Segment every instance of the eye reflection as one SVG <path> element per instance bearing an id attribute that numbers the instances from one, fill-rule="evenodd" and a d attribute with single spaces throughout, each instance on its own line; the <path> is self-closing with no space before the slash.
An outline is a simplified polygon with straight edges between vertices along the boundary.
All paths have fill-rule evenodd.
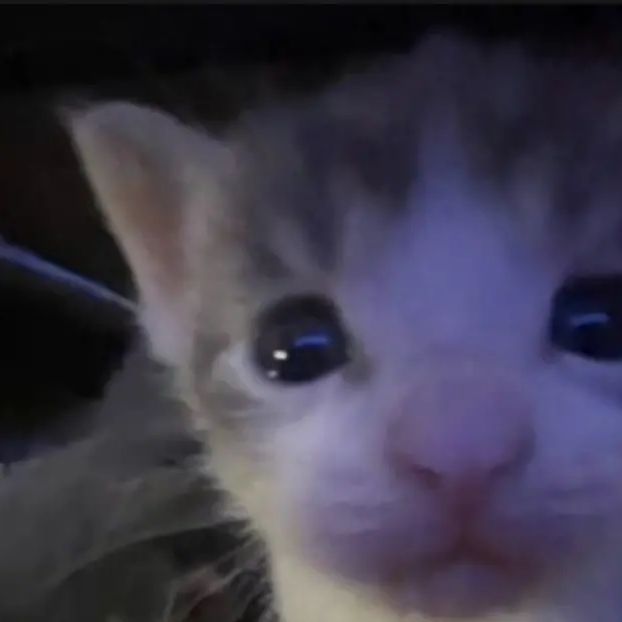
<path id="1" fill-rule="evenodd" d="M 269 379 L 287 383 L 300 383 L 309 382 L 325 375 L 346 364 L 348 360 L 348 341 L 335 308 L 328 300 L 315 296 L 302 296 L 283 300 L 267 310 L 258 318 L 254 347 L 254 358 L 257 365 Z"/>
<path id="2" fill-rule="evenodd" d="M 566 282 L 556 293 L 553 300 L 550 323 L 550 341 L 561 350 L 597 361 L 622 361 L 622 275 L 617 274 L 586 277 L 576 277 Z"/>

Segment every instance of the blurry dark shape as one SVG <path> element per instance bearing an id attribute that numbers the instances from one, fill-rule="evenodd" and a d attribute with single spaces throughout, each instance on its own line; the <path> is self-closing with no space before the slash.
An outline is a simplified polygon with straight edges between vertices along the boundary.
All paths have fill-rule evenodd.
<path id="1" fill-rule="evenodd" d="M 56 264 L 123 292 L 128 291 L 126 272 L 122 259 L 92 203 L 91 195 L 81 175 L 67 137 L 54 114 L 53 102 L 45 97 L 8 96 L 0 96 L 0 225 L 0 236 L 8 242 L 25 247 Z"/>
<path id="2" fill-rule="evenodd" d="M 128 346 L 133 326 L 133 309 L 129 302 L 100 286 L 51 264 L 19 248 L 0 243 L 0 340 L 2 344 L 3 368 L 0 377 L 0 463 L 10 463 L 64 441 L 81 431 L 86 423 L 79 418 L 81 404 L 99 399 L 110 376 L 119 365 Z"/>

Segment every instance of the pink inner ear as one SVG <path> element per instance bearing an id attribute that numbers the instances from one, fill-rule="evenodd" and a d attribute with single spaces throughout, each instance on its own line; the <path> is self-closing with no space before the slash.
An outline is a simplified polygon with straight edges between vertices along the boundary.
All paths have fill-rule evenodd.
<path id="1" fill-rule="evenodd" d="M 183 273 L 183 253 L 180 240 L 182 220 L 183 192 L 174 181 L 174 171 L 162 170 L 158 154 L 146 154 L 129 144 L 114 145 L 108 156 L 115 158 L 111 164 L 117 169 L 112 176 L 98 178 L 95 171 L 93 183 L 100 196 L 100 201 L 115 234 L 126 255 L 141 289 L 146 287 L 163 288 L 163 294 L 174 295 L 182 290 L 180 286 Z M 150 282 L 155 279 L 151 287 Z"/>
<path id="2" fill-rule="evenodd" d="M 176 189 L 159 170 L 148 168 L 150 162 L 135 167 L 134 175 L 121 180 L 114 192 L 121 198 L 115 203 L 116 209 L 107 211 L 111 226 L 131 267 L 140 295 L 143 309 L 142 318 L 156 355 L 167 362 L 177 361 L 185 349 L 182 345 L 184 341 L 183 328 L 187 323 L 185 316 L 187 311 L 185 303 L 187 294 L 184 240 L 181 240 L 183 196 L 177 196 Z"/>
<path id="3" fill-rule="evenodd" d="M 195 133 L 172 118 L 160 112 L 125 103 L 113 103 L 99 106 L 76 117 L 72 122 L 71 128 L 78 153 L 98 201 L 129 264 L 140 293 L 151 339 L 156 343 L 166 341 L 168 351 L 179 330 L 175 325 L 184 324 L 184 297 L 188 289 L 185 285 L 185 249 L 182 231 L 187 190 L 179 179 L 198 157 Z"/>
<path id="4" fill-rule="evenodd" d="M 185 273 L 183 245 L 179 238 L 181 231 L 181 217 L 180 210 L 162 208 L 155 203 L 158 189 L 151 187 L 141 189 L 133 188 L 133 201 L 113 215 L 111 220 L 112 227 L 121 243 L 124 252 L 131 267 L 145 303 L 152 304 L 158 300 L 160 305 L 166 300 L 172 300 L 183 295 Z"/>

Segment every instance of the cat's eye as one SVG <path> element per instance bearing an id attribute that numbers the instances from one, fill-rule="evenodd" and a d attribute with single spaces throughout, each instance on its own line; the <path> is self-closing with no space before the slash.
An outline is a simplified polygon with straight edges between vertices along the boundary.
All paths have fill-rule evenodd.
<path id="1" fill-rule="evenodd" d="M 553 344 L 560 349 L 584 357 L 601 361 L 622 361 L 622 274 L 612 274 L 599 276 L 574 278 L 566 282 L 554 295 L 550 324 L 550 337 Z"/>
<path id="2" fill-rule="evenodd" d="M 270 379 L 287 383 L 300 383 L 309 382 L 331 373 L 347 363 L 349 340 L 342 326 L 337 310 L 328 300 L 317 296 L 306 295 L 285 299 L 264 311 L 257 320 L 253 355 L 257 366 Z"/>

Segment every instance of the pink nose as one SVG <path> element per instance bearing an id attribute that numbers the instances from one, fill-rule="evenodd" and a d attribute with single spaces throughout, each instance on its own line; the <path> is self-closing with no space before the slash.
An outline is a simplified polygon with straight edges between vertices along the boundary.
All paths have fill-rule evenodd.
<path id="1" fill-rule="evenodd" d="M 461 505 L 479 502 L 489 494 L 493 486 L 501 479 L 520 470 L 528 458 L 532 444 L 531 408 L 524 395 L 506 379 L 489 370 L 474 371 L 473 366 L 461 369 L 428 372 L 411 385 L 407 396 L 392 413 L 388 442 L 390 452 L 399 469 L 406 472 L 421 486 L 438 492 L 449 502 Z"/>

